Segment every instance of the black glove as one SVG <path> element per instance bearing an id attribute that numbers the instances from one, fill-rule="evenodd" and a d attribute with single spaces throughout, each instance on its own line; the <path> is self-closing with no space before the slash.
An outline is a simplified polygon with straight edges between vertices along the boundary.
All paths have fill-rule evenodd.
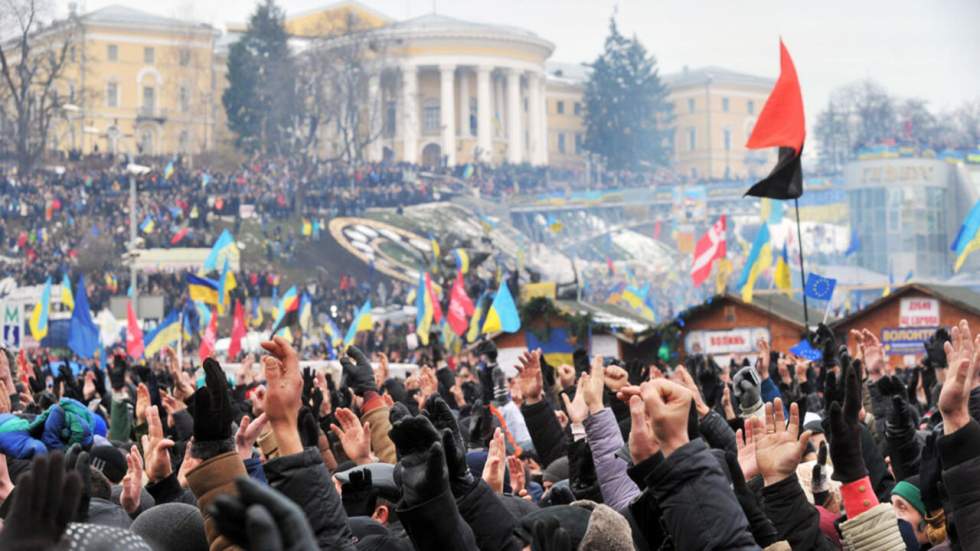
<path id="1" fill-rule="evenodd" d="M 842 371 L 843 389 L 837 393 L 843 395 L 844 403 L 843 407 L 836 401 L 831 404 L 829 415 L 822 423 L 830 445 L 830 456 L 835 470 L 833 478 L 844 483 L 852 482 L 868 475 L 868 471 L 863 459 L 861 441 L 862 428 L 858 417 L 862 405 L 861 364 L 859 360 L 852 360 L 843 346 L 839 358 Z"/>
<path id="2" fill-rule="evenodd" d="M 826 464 L 828 453 L 826 441 L 821 441 L 817 460 L 812 470 L 811 483 L 811 491 L 816 505 L 824 506 L 829 495 L 829 487 L 826 472 Z"/>
<path id="3" fill-rule="evenodd" d="M 939 328 L 924 344 L 926 352 L 926 357 L 923 363 L 928 367 L 933 369 L 947 367 L 947 360 L 944 348 L 944 343 L 950 341 L 951 337 L 947 329 L 943 328 Z"/>
<path id="4" fill-rule="evenodd" d="M 904 384 L 895 376 L 884 376 L 872 385 L 869 385 L 869 393 L 871 398 L 872 412 L 876 419 L 886 419 L 891 415 L 892 407 L 892 396 L 899 396 L 906 400 L 906 389 Z"/>
<path id="5" fill-rule="evenodd" d="M 819 323 L 816 332 L 812 335 L 811 339 L 813 346 L 822 351 L 822 364 L 826 367 L 830 367 L 838 364 L 838 348 L 835 335 L 831 329 L 824 323 Z"/>
<path id="6" fill-rule="evenodd" d="M 316 417 L 309 407 L 303 406 L 299 411 L 297 419 L 298 429 L 303 448 L 311 447 L 318 448 L 319 443 L 320 429 Z"/>
<path id="7" fill-rule="evenodd" d="M 73 444 L 67 451 L 65 462 L 65 467 L 67 472 L 77 472 L 80 482 L 80 491 L 78 505 L 74 513 L 72 520 L 75 522 L 86 522 L 88 518 L 89 505 L 91 497 L 91 481 L 90 458 L 89 453 L 83 450 L 79 444 Z"/>
<path id="8" fill-rule="evenodd" d="M 942 464 L 938 446 L 939 437 L 941 433 L 934 431 L 927 436 L 925 445 L 922 450 L 919 471 L 921 496 L 928 515 L 942 507 Z"/>
<path id="9" fill-rule="evenodd" d="M 906 436 L 911 438 L 914 434 L 914 427 L 909 404 L 903 395 L 896 394 L 891 396 L 891 407 L 886 422 L 886 436 L 889 440 L 896 439 L 904 439 Z"/>
<path id="10" fill-rule="evenodd" d="M 312 394 L 315 387 L 315 376 L 314 369 L 310 367 L 307 367 L 302 370 L 303 387 L 302 392 L 303 404 L 309 405 L 312 400 Z"/>
<path id="11" fill-rule="evenodd" d="M 393 426 L 399 420 L 412 417 L 412 413 L 404 403 L 400 402 L 396 402 L 389 408 L 389 423 Z"/>
<path id="12" fill-rule="evenodd" d="M 445 454 L 451 488 L 454 496 L 458 499 L 467 494 L 472 488 L 476 482 L 468 467 L 466 460 L 467 447 L 464 443 L 456 420 L 449 407 L 443 399 L 437 395 L 432 395 L 426 401 L 423 413 L 440 433 Z"/>
<path id="13" fill-rule="evenodd" d="M 570 536 L 566 530 L 560 526 L 558 520 L 553 517 L 547 517 L 535 522 L 533 529 L 533 538 L 531 546 L 531 551 L 574 551 Z"/>
<path id="14" fill-rule="evenodd" d="M 374 512 L 374 505 L 379 492 L 373 487 L 371 470 L 367 469 L 359 469 L 350 473 L 348 481 L 343 483 L 341 494 L 344 509 L 348 516 L 371 516 Z"/>
<path id="15" fill-rule="evenodd" d="M 552 486 L 549 490 L 545 492 L 541 499 L 539 504 L 542 508 L 557 505 L 567 505 L 572 503 L 576 498 L 567 481 L 560 481 Z"/>
<path id="16" fill-rule="evenodd" d="M 219 532 L 244 549 L 270 551 L 303 551 L 320 548 L 302 509 L 283 494 L 245 477 L 241 477 L 235 480 L 239 495 L 225 494 L 217 497 L 208 508 L 208 512 L 215 519 Z"/>
<path id="17" fill-rule="evenodd" d="M 354 360 L 356 364 L 349 362 L 341 362 L 343 367 L 343 375 L 346 381 L 346 386 L 350 387 L 357 396 L 363 396 L 366 392 L 371 391 L 377 392 L 377 388 L 375 383 L 373 369 L 366 355 L 355 346 L 350 346 L 347 351 L 347 355 Z"/>
<path id="18" fill-rule="evenodd" d="M 567 453 L 569 460 L 569 486 L 576 499 L 586 499 L 600 502 L 602 498 L 591 450 L 586 440 L 582 439 L 569 444 Z"/>
<path id="19" fill-rule="evenodd" d="M 125 385 L 125 376 L 127 365 L 125 359 L 118 355 L 113 358 L 112 367 L 108 366 L 110 382 L 113 390 L 118 391 L 122 390 Z"/>
<path id="20" fill-rule="evenodd" d="M 63 396 L 72 398 L 85 403 L 83 392 L 66 360 L 59 366 L 58 374 L 55 381 L 63 383 Z"/>
<path id="21" fill-rule="evenodd" d="M 73 520 L 77 513 L 81 490 L 81 482 L 77 473 L 70 470 L 66 473 L 63 455 L 59 451 L 35 456 L 30 470 L 20 475 L 13 492 L 9 497 L 11 505 L 0 534 L 0 551 L 21 551 L 39 549 L 54 549 L 65 531 L 69 522 Z"/>
<path id="22" fill-rule="evenodd" d="M 205 373 L 205 386 L 198 389 L 193 395 L 191 399 L 193 422 L 193 434 L 196 445 L 204 442 L 228 440 L 232 437 L 231 424 L 234 419 L 234 415 L 231 405 L 227 379 L 219 363 L 211 357 L 204 360 L 203 366 Z"/>
<path id="23" fill-rule="evenodd" d="M 400 420 L 392 428 L 389 435 L 396 447 L 398 459 L 394 472 L 395 483 L 402 488 L 403 493 L 400 508 L 409 508 L 425 502 L 449 490 L 449 477 L 442 445 L 439 434 L 426 417 L 418 416 Z"/>

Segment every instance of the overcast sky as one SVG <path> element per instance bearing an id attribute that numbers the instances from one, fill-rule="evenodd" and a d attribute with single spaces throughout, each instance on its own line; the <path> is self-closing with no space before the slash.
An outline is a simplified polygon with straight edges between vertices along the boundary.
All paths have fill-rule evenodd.
<path id="1" fill-rule="evenodd" d="M 362 0 L 365 4 L 398 20 L 433 12 L 474 21 L 515 25 L 533 31 L 557 45 L 551 60 L 576 63 L 593 60 L 602 47 L 609 18 L 616 10 L 622 32 L 637 35 L 666 73 L 710 64 L 750 73 L 775 77 L 778 73 L 778 37 L 783 36 L 800 76 L 808 118 L 808 128 L 834 88 L 861 78 L 874 78 L 895 95 L 925 97 L 936 110 L 951 108 L 966 100 L 980 100 L 980 0 L 822 0 L 815 2 L 764 0 L 618 0 Z M 255 3 L 245 0 L 85 0 L 79 3 L 88 11 L 116 2 L 162 15 L 203 20 L 220 27 L 228 21 L 245 21 Z M 290 14 L 332 4 L 332 0 L 278 0 Z M 54 0 L 61 11 L 66 11 L 67 0 Z"/>

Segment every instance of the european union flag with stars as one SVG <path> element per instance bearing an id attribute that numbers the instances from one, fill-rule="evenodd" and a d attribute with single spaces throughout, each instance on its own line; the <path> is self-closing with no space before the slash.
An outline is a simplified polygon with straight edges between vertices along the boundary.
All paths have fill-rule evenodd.
<path id="1" fill-rule="evenodd" d="M 837 282 L 836 279 L 823 277 L 814 273 L 810 273 L 807 279 L 804 291 L 807 297 L 819 300 L 830 300 L 832 296 Z"/>

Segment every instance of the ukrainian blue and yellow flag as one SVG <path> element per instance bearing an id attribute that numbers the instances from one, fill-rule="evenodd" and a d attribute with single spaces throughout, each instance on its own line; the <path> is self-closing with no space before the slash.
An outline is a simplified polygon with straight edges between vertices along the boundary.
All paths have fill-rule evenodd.
<path id="1" fill-rule="evenodd" d="M 456 260 L 457 270 L 462 272 L 464 274 L 468 273 L 469 267 L 469 259 L 468 254 L 465 249 L 459 248 L 454 249 L 453 253 Z"/>
<path id="2" fill-rule="evenodd" d="M 303 218 L 302 223 L 301 232 L 303 236 L 311 236 L 313 232 L 313 227 L 311 222 L 309 219 Z"/>
<path id="3" fill-rule="evenodd" d="M 70 280 L 67 274 L 65 272 L 61 285 L 61 303 L 69 310 L 73 310 L 75 303 Z"/>
<path id="4" fill-rule="evenodd" d="M 312 317 L 312 304 L 311 299 L 307 292 L 304 291 L 300 297 L 299 316 L 299 324 L 304 333 L 308 332 L 310 329 L 310 325 Z"/>
<path id="5" fill-rule="evenodd" d="M 484 317 L 485 310 L 489 299 L 489 291 L 484 291 L 475 304 L 474 312 L 470 319 L 469 326 L 466 336 L 466 342 L 472 343 L 478 340 L 480 336 L 480 331 Z"/>
<path id="6" fill-rule="evenodd" d="M 46 280 L 40 300 L 35 306 L 29 321 L 29 329 L 34 339 L 39 342 L 47 336 L 48 332 L 48 322 L 52 281 L 50 275 Z"/>
<path id="7" fill-rule="evenodd" d="M 287 313 L 287 312 L 295 310 L 292 307 L 293 303 L 298 299 L 298 294 L 295 286 L 291 286 L 281 297 L 275 309 L 275 320 L 273 324 L 274 329 L 279 327 Z M 285 336 L 280 332 L 283 329 L 288 329 L 288 327 L 278 329 L 280 330 L 276 332 L 281 336 Z"/>
<path id="8" fill-rule="evenodd" d="M 753 289 L 759 274 L 772 265 L 772 254 L 769 229 L 767 224 L 763 224 L 755 239 L 745 264 L 737 287 L 741 289 L 741 294 L 743 302 L 752 303 Z"/>
<path id="9" fill-rule="evenodd" d="M 264 320 L 264 316 L 263 311 L 260 304 L 260 297 L 254 296 L 252 299 L 252 306 L 250 314 L 250 322 L 253 327 L 261 327 Z"/>
<path id="10" fill-rule="evenodd" d="M 486 316 L 482 329 L 482 333 L 503 332 L 514 333 L 520 330 L 521 324 L 520 317 L 511 293 L 504 279 L 501 283 Z"/>
<path id="11" fill-rule="evenodd" d="M 434 236 L 430 232 L 429 237 L 431 250 L 434 257 L 434 263 L 438 265 L 438 262 L 441 257 L 441 248 Z"/>
<path id="12" fill-rule="evenodd" d="M 343 343 L 346 346 L 353 344 L 356 338 L 357 333 L 363 331 L 369 331 L 373 329 L 372 305 L 369 298 L 357 312 L 345 336 Z"/>
<path id="13" fill-rule="evenodd" d="M 429 335 L 431 331 L 434 314 L 434 309 L 431 298 L 426 285 L 426 279 L 427 273 L 420 272 L 418 285 L 415 295 L 415 305 L 417 310 L 416 323 L 416 333 L 422 345 L 425 346 L 429 344 Z"/>
<path id="14" fill-rule="evenodd" d="M 146 215 L 143 220 L 139 225 L 139 228 L 142 232 L 147 234 L 152 233 L 155 227 L 155 222 L 152 216 Z"/>
<path id="15" fill-rule="evenodd" d="M 226 304 L 229 304 L 229 293 L 237 287 L 237 282 L 233 272 L 230 268 L 229 261 L 226 256 L 219 282 L 218 299 L 218 307 L 219 313 L 224 313 Z"/>
<path id="16" fill-rule="evenodd" d="M 215 305 L 219 305 L 219 284 L 213 280 L 188 273 L 186 276 L 189 296 L 192 301 Z"/>
<path id="17" fill-rule="evenodd" d="M 980 248 L 980 200 L 971 209 L 958 232 L 951 246 L 951 250 L 956 254 L 956 260 L 954 266 L 954 272 L 958 272 L 962 267 L 969 255 Z"/>
<path id="18" fill-rule="evenodd" d="M 169 180 L 173 176 L 175 171 L 173 158 L 171 159 L 165 167 L 163 176 L 165 180 Z"/>
<path id="19" fill-rule="evenodd" d="M 886 297 L 890 295 L 892 290 L 892 287 L 894 283 L 893 279 L 893 275 L 890 268 L 888 279 L 888 283 L 883 290 L 882 297 Z"/>
<path id="20" fill-rule="evenodd" d="M 181 327 L 178 310 L 173 310 L 165 319 L 160 322 L 155 329 L 148 333 L 144 334 L 144 356 L 150 357 L 159 351 L 165 346 L 171 345 L 177 342 L 181 336 Z"/>
<path id="21" fill-rule="evenodd" d="M 331 317 L 327 316 L 327 320 L 324 325 L 324 331 L 327 336 L 332 347 L 336 347 L 343 343 L 343 338 L 339 329 Z"/>
<path id="22" fill-rule="evenodd" d="M 774 282 L 777 288 L 784 292 L 788 296 L 792 296 L 792 288 L 790 268 L 789 266 L 787 245 L 784 242 L 784 246 L 780 255 L 777 260 L 774 276 Z"/>
<path id="23" fill-rule="evenodd" d="M 226 228 L 219 236 L 215 242 L 210 252 L 203 265 L 204 272 L 208 272 L 212 270 L 216 270 L 219 263 L 235 250 L 236 245 L 232 235 Z"/>
<path id="24" fill-rule="evenodd" d="M 655 316 L 653 310 L 648 303 L 649 287 L 648 283 L 642 290 L 632 286 L 627 286 L 619 297 L 621 302 L 645 319 L 651 321 L 655 321 Z"/>

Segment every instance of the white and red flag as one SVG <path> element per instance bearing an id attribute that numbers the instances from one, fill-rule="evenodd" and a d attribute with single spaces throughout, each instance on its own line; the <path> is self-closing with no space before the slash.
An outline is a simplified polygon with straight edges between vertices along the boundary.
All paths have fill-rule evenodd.
<path id="1" fill-rule="evenodd" d="M 691 274 L 694 285 L 699 286 L 709 277 L 714 260 L 726 257 L 726 233 L 727 227 L 726 216 L 722 215 L 712 226 L 709 230 L 696 244 Z"/>

